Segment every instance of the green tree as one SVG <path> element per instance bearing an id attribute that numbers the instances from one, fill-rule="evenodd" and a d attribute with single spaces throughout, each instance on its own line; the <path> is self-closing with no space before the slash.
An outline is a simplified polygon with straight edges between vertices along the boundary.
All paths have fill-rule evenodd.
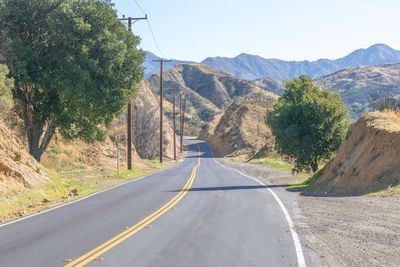
<path id="1" fill-rule="evenodd" d="M 1 38 L 6 44 L 5 59 L 15 83 L 13 94 L 17 112 L 23 121 L 27 135 L 30 152 L 38 161 L 57 130 L 67 139 L 79 138 L 88 142 L 100 139 L 104 136 L 104 128 L 111 123 L 112 119 L 121 112 L 128 99 L 134 94 L 137 85 L 143 76 L 142 64 L 145 54 L 137 48 L 140 40 L 126 30 L 122 22 L 118 21 L 116 12 L 110 0 L 2 0 L 0 15 L 2 34 Z"/>
<path id="2" fill-rule="evenodd" d="M 12 91 L 14 83 L 12 79 L 8 78 L 9 71 L 6 65 L 0 64 L 0 118 L 4 119 L 5 114 L 11 109 L 13 104 Z"/>
<path id="3" fill-rule="evenodd" d="M 300 76 L 299 78 L 286 82 L 286 90 L 273 109 L 267 116 L 267 123 L 269 124 L 276 139 L 276 147 L 279 153 L 292 157 L 295 161 L 294 171 L 317 171 L 318 167 L 319 161 L 323 159 L 330 159 L 335 151 L 337 150 L 343 141 L 350 123 L 348 117 L 347 110 L 343 107 L 341 99 L 338 95 L 328 91 L 328 90 L 315 86 L 310 78 L 306 76 Z"/>

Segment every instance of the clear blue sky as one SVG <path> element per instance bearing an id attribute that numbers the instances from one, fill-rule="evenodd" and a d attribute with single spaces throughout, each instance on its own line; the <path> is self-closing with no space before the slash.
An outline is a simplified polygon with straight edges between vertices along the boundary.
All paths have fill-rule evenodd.
<path id="1" fill-rule="evenodd" d="M 400 51 L 400 0 L 394 0 L 137 0 L 149 17 L 154 33 L 163 53 L 166 58 L 200 61 L 209 56 L 224 56 L 233 57 L 243 52 L 251 54 L 255 54 L 268 58 L 277 58 L 289 60 L 314 60 L 320 58 L 339 58 L 358 48 L 365 48 L 376 43 L 385 43 Z M 160 55 L 152 38 L 146 22 L 140 21 L 134 24 L 134 32 L 142 38 L 141 48 Z M 117 10 L 127 16 L 139 16 L 143 15 L 136 5 L 134 0 L 114 0 Z"/>

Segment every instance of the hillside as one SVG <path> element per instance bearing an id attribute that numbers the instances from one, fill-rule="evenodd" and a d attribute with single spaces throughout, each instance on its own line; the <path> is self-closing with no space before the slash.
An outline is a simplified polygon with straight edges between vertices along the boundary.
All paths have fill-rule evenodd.
<path id="1" fill-rule="evenodd" d="M 345 105 L 349 106 L 350 114 L 352 119 L 357 119 L 364 113 L 372 110 L 372 103 L 378 99 L 385 97 L 393 97 L 400 94 L 400 64 L 395 64 L 391 65 L 386 65 L 371 67 L 345 69 L 329 75 L 317 79 L 316 82 L 319 86 L 325 87 L 340 94 L 342 97 Z"/>
<path id="2" fill-rule="evenodd" d="M 350 128 L 345 141 L 340 148 L 334 160 L 327 165 L 313 183 L 313 187 L 320 192 L 326 192 L 330 194 L 361 194 L 391 188 L 399 184 L 400 180 L 400 114 L 392 112 L 373 112 L 367 114 L 354 124 Z"/>
<path id="3" fill-rule="evenodd" d="M 332 73 L 345 68 L 386 64 L 400 63 L 400 51 L 395 50 L 384 44 L 377 44 L 365 49 L 359 49 L 344 57 L 335 60 L 325 59 L 321 59 L 314 61 L 288 61 L 277 59 L 268 59 L 255 55 L 243 53 L 234 58 L 220 57 L 211 57 L 206 59 L 201 63 L 227 72 L 240 78 L 253 80 L 265 77 L 270 77 L 278 80 L 291 79 L 301 75 L 306 75 L 315 78 Z"/>
<path id="4" fill-rule="evenodd" d="M 159 123 L 160 119 L 159 106 L 159 98 L 154 94 L 150 85 L 147 81 L 143 81 L 140 85 L 132 104 L 133 133 L 133 144 L 139 156 L 144 159 L 152 159 L 159 156 Z M 164 135 L 163 143 L 164 155 L 169 158 L 173 158 L 173 133 L 172 124 L 167 117 L 164 117 L 163 131 Z M 118 119 L 114 121 L 110 130 L 114 137 L 120 133 L 124 141 L 126 138 L 126 113 Z M 163 103 L 167 106 L 171 105 L 167 101 Z"/>
<path id="5" fill-rule="evenodd" d="M 186 93 L 188 96 L 187 101 L 188 124 L 189 129 L 188 133 L 197 135 L 202 127 L 209 122 L 213 118 L 206 119 L 201 116 L 205 111 L 215 115 L 222 112 L 225 109 L 233 102 L 235 98 L 245 95 L 251 92 L 263 90 L 256 85 L 249 81 L 239 79 L 229 74 L 212 68 L 205 65 L 197 64 L 183 64 L 175 67 L 165 72 L 163 76 L 164 80 L 164 94 L 166 99 L 172 103 L 172 89 L 177 93 Z M 159 92 L 159 75 L 153 75 L 148 81 L 155 93 Z"/>
<path id="6" fill-rule="evenodd" d="M 49 180 L 48 176 L 41 166 L 26 152 L 20 140 L 8 129 L 4 123 L 0 120 L 0 193 L 2 193 L 17 189 L 34 187 Z"/>
<path id="7" fill-rule="evenodd" d="M 273 149 L 274 145 L 273 137 L 271 131 L 265 124 L 265 117 L 268 111 L 273 105 L 278 98 L 275 94 L 261 90 L 256 91 L 248 94 L 237 99 L 228 107 L 215 128 L 209 129 L 211 133 L 202 133 L 213 148 L 216 156 L 231 156 L 242 155 L 251 156 L 258 152 L 261 148 Z"/>
<path id="8" fill-rule="evenodd" d="M 272 78 L 268 77 L 264 78 L 262 78 L 255 80 L 253 80 L 253 83 L 262 88 L 266 88 L 265 89 L 278 95 L 282 95 L 285 89 L 284 83 L 282 81 L 276 80 Z"/>

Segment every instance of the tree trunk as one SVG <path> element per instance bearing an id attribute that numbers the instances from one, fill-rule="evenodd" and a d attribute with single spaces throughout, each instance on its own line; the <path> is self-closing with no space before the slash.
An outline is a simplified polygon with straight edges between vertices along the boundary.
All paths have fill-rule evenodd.
<path id="1" fill-rule="evenodd" d="M 43 130 L 44 126 L 42 125 L 36 125 L 32 127 L 28 127 L 27 136 L 28 138 L 29 152 L 39 163 L 41 159 L 41 157 L 47 148 L 55 132 L 55 128 L 52 122 L 50 122 L 47 126 L 44 135 L 43 134 Z"/>
<path id="2" fill-rule="evenodd" d="M 43 153 L 47 148 L 55 132 L 56 127 L 55 126 L 52 118 L 50 117 L 43 119 L 43 123 L 38 123 L 34 115 L 35 114 L 33 105 L 32 104 L 32 87 L 22 85 L 18 87 L 19 93 L 23 95 L 23 98 L 16 102 L 19 108 L 18 115 L 22 119 L 24 123 L 24 127 L 26 131 L 28 142 L 29 153 L 39 162 Z M 45 127 L 47 129 L 44 131 Z"/>
<path id="3" fill-rule="evenodd" d="M 316 159 L 315 158 L 311 164 L 312 171 L 315 173 L 318 169 L 318 160 Z"/>

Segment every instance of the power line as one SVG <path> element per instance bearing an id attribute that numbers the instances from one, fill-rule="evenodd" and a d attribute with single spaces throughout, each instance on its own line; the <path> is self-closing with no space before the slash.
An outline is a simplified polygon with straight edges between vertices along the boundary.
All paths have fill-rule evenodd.
<path id="1" fill-rule="evenodd" d="M 140 10 L 143 14 L 147 14 L 146 13 L 139 3 L 138 2 L 137 0 L 134 0 L 136 4 Z"/>
<path id="2" fill-rule="evenodd" d="M 153 40 L 159 53 L 162 58 L 166 58 L 165 57 L 156 38 L 150 22 L 150 21 L 149 17 L 147 20 L 147 24 L 151 34 Z M 134 0 L 135 3 L 139 9 L 143 14 L 147 14 L 137 0 Z"/>
<path id="3" fill-rule="evenodd" d="M 160 54 L 162 58 L 166 58 L 165 57 L 155 37 L 155 35 L 153 31 L 149 20 L 147 20 L 147 23 L 152 36 L 152 38 L 156 46 L 158 51 Z"/>

